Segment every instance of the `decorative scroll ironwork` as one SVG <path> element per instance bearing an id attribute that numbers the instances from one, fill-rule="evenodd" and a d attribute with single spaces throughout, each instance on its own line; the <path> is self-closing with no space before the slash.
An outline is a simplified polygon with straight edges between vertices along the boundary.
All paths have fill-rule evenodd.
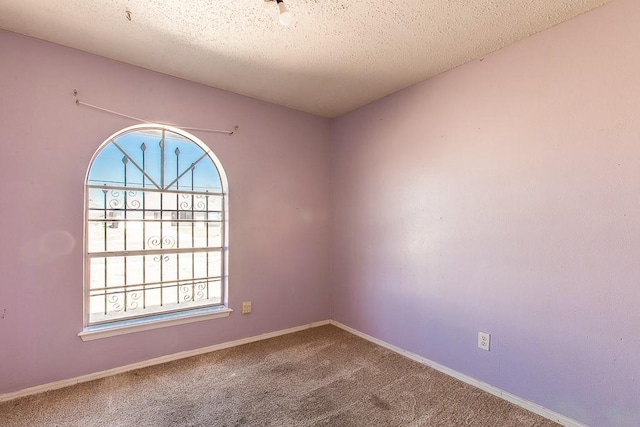
<path id="1" fill-rule="evenodd" d="M 149 131 L 128 133 L 113 139 L 99 153 L 90 170 L 87 185 L 87 232 L 89 324 L 105 323 L 160 313 L 223 304 L 223 282 L 225 261 L 224 238 L 224 193 L 219 172 L 207 152 L 195 143 L 161 128 Z"/>

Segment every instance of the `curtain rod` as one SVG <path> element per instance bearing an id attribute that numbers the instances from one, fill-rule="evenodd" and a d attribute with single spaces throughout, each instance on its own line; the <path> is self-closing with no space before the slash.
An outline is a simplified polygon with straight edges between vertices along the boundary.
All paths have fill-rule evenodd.
<path id="1" fill-rule="evenodd" d="M 233 131 L 209 129 L 205 128 L 188 127 L 184 127 L 176 125 L 165 123 L 154 122 L 146 120 L 98 106 L 82 101 L 78 97 L 78 92 L 75 88 L 73 91 L 74 96 L 76 99 L 75 101 L 76 105 L 83 105 L 92 108 L 115 115 L 144 123 L 155 123 L 179 127 L 180 129 L 187 130 L 209 132 L 213 133 L 217 133 L 229 135 L 233 135 L 235 131 L 239 128 L 239 126 L 235 126 Z"/>

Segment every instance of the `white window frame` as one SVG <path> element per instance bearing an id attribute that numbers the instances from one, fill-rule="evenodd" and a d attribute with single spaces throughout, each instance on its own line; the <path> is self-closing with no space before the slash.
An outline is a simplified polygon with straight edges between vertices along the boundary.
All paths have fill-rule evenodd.
<path id="1" fill-rule="evenodd" d="M 95 152 L 89 164 L 84 182 L 84 192 L 85 196 L 84 205 L 84 273 L 83 288 L 84 302 L 83 306 L 84 316 L 83 330 L 77 335 L 84 341 L 93 340 L 113 336 L 170 326 L 212 319 L 226 317 L 234 310 L 229 309 L 228 298 L 228 258 L 229 246 L 228 181 L 222 164 L 209 147 L 196 137 L 180 129 L 171 126 L 156 124 L 143 124 L 125 128 L 113 134 L 102 143 Z M 107 323 L 91 324 L 89 311 L 90 267 L 90 258 L 88 242 L 89 206 L 89 178 L 94 162 L 106 146 L 125 134 L 147 130 L 161 131 L 174 133 L 190 141 L 200 147 L 209 157 L 217 169 L 222 187 L 222 207 L 221 211 L 222 219 L 222 246 L 220 251 L 222 259 L 221 275 L 222 297 L 221 303 L 213 306 L 195 307 L 178 311 L 162 312 L 111 321 Z"/>

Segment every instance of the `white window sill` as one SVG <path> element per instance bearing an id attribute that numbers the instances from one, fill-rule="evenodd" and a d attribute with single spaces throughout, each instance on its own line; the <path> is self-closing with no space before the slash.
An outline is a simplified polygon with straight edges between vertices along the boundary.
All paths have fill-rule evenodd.
<path id="1" fill-rule="evenodd" d="M 144 318 L 126 320 L 119 322 L 108 324 L 85 327 L 78 335 L 83 341 L 88 341 L 126 334 L 189 323 L 219 318 L 228 317 L 233 310 L 227 307 L 210 307 L 206 308 L 174 313 L 161 314 Z"/>

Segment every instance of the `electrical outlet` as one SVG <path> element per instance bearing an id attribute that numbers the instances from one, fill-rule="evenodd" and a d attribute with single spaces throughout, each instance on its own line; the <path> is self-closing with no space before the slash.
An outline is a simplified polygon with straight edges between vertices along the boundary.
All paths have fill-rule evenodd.
<path id="1" fill-rule="evenodd" d="M 251 301 L 245 301 L 243 302 L 242 303 L 242 314 L 248 314 L 252 312 L 252 305 Z"/>
<path id="2" fill-rule="evenodd" d="M 490 339 L 491 335 L 489 333 L 483 332 L 479 332 L 478 335 L 478 348 L 488 351 L 490 351 Z"/>

